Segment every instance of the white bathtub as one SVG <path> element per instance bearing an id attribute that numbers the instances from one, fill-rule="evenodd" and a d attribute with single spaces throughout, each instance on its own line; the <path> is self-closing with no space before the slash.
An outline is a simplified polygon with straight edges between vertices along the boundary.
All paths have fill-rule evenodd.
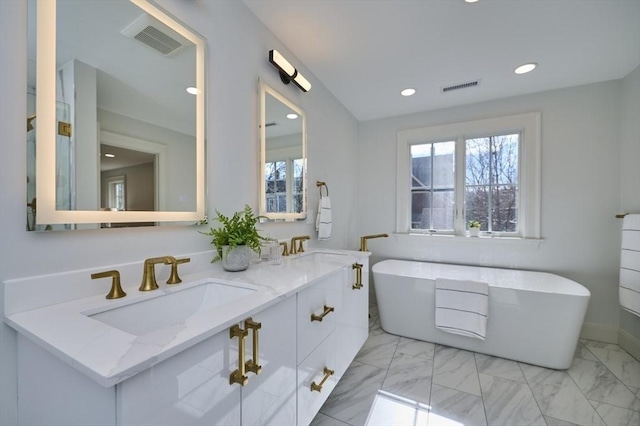
<path id="1" fill-rule="evenodd" d="M 570 368 L 591 293 L 583 286 L 571 280 L 549 273 L 397 260 L 384 260 L 374 265 L 372 269 L 382 328 L 389 333 L 555 369 Z M 489 315 L 486 338 L 482 340 L 447 333 L 435 328 L 434 282 L 435 278 L 441 278 L 482 281 L 489 283 Z"/>

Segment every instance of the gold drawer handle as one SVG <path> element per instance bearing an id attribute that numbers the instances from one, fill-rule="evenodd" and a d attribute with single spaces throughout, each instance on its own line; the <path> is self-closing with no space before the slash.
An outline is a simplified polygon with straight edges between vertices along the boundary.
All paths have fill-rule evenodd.
<path id="1" fill-rule="evenodd" d="M 245 374 L 245 339 L 248 335 L 248 331 L 241 328 L 236 324 L 230 328 L 230 338 L 232 339 L 238 336 L 238 369 L 234 370 L 230 375 L 229 382 L 230 385 L 237 383 L 244 387 L 248 382 L 248 378 Z"/>
<path id="2" fill-rule="evenodd" d="M 257 375 L 261 373 L 263 367 L 259 363 L 259 334 L 258 332 L 261 328 L 261 323 L 253 321 L 252 318 L 247 318 L 244 323 L 247 330 L 252 329 L 253 359 L 249 360 L 245 363 L 246 370 L 252 372 Z"/>
<path id="3" fill-rule="evenodd" d="M 334 312 L 334 307 L 329 307 L 331 306 L 324 305 L 324 309 L 323 313 L 319 315 L 313 314 L 311 314 L 311 321 L 317 321 L 321 322 L 325 316 L 329 314 L 330 312 Z"/>
<path id="4" fill-rule="evenodd" d="M 323 368 L 324 376 L 322 380 L 319 384 L 316 384 L 315 381 L 311 383 L 310 389 L 313 391 L 321 392 L 324 384 L 334 373 L 334 370 L 331 370 L 326 367 Z"/>
<path id="5" fill-rule="evenodd" d="M 352 265 L 352 269 L 356 270 L 356 281 L 354 285 L 353 284 L 352 289 L 357 290 L 361 289 L 363 288 L 362 277 L 362 269 L 363 265 L 358 263 L 356 263 Z"/>

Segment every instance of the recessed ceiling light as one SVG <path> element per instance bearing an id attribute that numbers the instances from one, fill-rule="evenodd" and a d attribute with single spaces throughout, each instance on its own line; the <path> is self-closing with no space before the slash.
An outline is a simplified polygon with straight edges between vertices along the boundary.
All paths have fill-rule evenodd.
<path id="1" fill-rule="evenodd" d="M 195 87 L 187 87 L 186 90 L 189 94 L 195 95 L 199 94 L 200 91 Z"/>
<path id="2" fill-rule="evenodd" d="M 416 90 L 412 88 L 406 88 L 400 92 L 402 96 L 406 96 L 405 97 L 414 95 L 416 92 Z"/>
<path id="3" fill-rule="evenodd" d="M 104 156 L 110 158 L 114 158 L 115 156 L 115 154 L 109 153 L 105 153 Z"/>
<path id="4" fill-rule="evenodd" d="M 293 120 L 298 118 L 298 115 L 294 113 L 290 113 L 286 115 L 287 118 Z"/>
<path id="5" fill-rule="evenodd" d="M 536 68 L 538 64 L 536 63 L 527 63 L 517 67 L 514 71 L 517 74 L 524 74 L 532 71 Z"/>
<path id="6" fill-rule="evenodd" d="M 478 0 L 465 0 L 465 2 L 470 3 L 474 3 L 480 1 Z"/>

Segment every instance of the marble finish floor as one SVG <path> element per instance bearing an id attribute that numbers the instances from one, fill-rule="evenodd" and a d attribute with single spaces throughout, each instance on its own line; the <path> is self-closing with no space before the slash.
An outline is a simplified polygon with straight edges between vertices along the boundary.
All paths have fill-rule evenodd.
<path id="1" fill-rule="evenodd" d="M 584 340 L 578 343 L 572 366 L 567 370 L 559 371 L 388 334 L 381 329 L 375 307 L 371 307 L 372 314 L 369 338 L 311 424 L 313 426 L 402 426 L 407 425 L 446 426 L 479 425 L 498 426 L 543 425 L 554 426 L 591 425 L 604 426 L 640 426 L 640 363 L 616 345 Z"/>

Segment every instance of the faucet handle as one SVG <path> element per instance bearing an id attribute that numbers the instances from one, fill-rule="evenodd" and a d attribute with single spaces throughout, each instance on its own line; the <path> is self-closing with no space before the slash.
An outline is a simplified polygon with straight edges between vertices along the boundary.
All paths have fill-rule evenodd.
<path id="1" fill-rule="evenodd" d="M 312 238 L 309 236 L 300 236 L 302 237 L 298 237 L 298 247 L 297 251 L 298 253 L 302 253 L 305 251 L 304 248 L 303 242 L 307 240 L 309 240 Z"/>
<path id="2" fill-rule="evenodd" d="M 125 293 L 121 286 L 120 275 L 119 271 L 115 270 L 111 270 L 102 272 L 91 274 L 91 278 L 94 279 L 112 277 L 112 286 L 110 292 L 106 295 L 106 299 L 116 299 L 121 298 L 126 296 L 126 291 Z"/>
<path id="3" fill-rule="evenodd" d="M 287 246 L 287 242 L 285 241 L 281 242 L 280 241 L 279 245 L 283 246 L 282 256 L 288 256 L 289 254 L 289 252 Z"/>
<path id="4" fill-rule="evenodd" d="M 183 258 L 181 259 L 174 259 L 174 261 L 170 262 L 171 264 L 171 271 L 170 276 L 166 283 L 167 284 L 177 284 L 182 282 L 178 274 L 178 265 L 190 262 L 190 258 Z"/>

